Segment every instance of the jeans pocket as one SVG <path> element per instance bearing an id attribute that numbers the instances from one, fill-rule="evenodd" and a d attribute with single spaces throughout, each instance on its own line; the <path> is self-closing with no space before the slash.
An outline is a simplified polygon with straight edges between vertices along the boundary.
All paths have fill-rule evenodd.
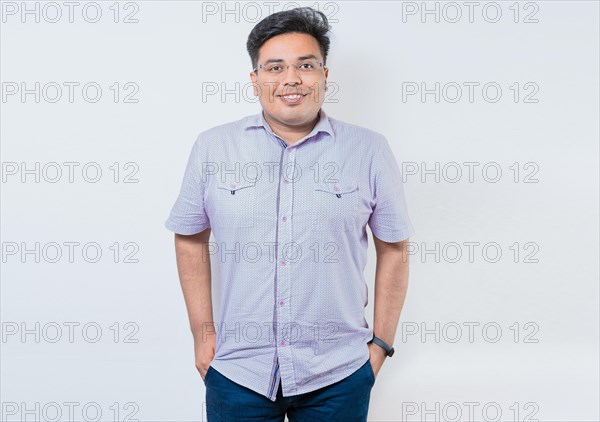
<path id="1" fill-rule="evenodd" d="M 371 380 L 371 385 L 374 385 L 375 381 L 375 376 L 373 368 L 369 359 L 366 363 L 366 365 L 368 368 L 369 373 Z"/>
<path id="2" fill-rule="evenodd" d="M 206 373 L 205 372 L 204 380 L 203 380 L 205 385 L 206 385 L 208 378 L 213 369 L 212 366 L 209 365 L 209 366 Z"/>

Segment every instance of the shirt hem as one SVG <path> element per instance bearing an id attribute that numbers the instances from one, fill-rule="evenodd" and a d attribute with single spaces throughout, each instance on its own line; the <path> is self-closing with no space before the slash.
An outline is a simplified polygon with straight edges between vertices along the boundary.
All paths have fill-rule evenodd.
<path id="1" fill-rule="evenodd" d="M 306 385 L 302 387 L 296 388 L 294 394 L 286 396 L 282 391 L 284 397 L 288 397 L 295 396 L 312 392 L 322 388 L 327 387 L 340 381 L 351 375 L 363 366 L 370 357 L 370 355 L 366 347 L 366 355 L 364 355 L 358 360 L 345 366 L 346 370 L 342 372 L 336 372 L 325 378 L 320 377 L 320 382 L 317 384 Z M 269 399 L 270 401 L 275 402 L 276 400 L 277 389 L 274 388 L 273 397 L 256 388 L 256 386 L 247 385 L 244 381 L 238 378 L 235 373 L 230 373 L 226 370 L 223 370 L 218 360 L 213 360 L 211 367 L 216 370 L 231 381 L 239 385 L 249 389 Z M 279 374 L 279 384 L 281 384 L 281 377 Z M 269 388 L 270 382 L 269 382 L 265 390 L 265 391 Z"/>
<path id="2" fill-rule="evenodd" d="M 169 219 L 164 223 L 164 227 L 170 231 L 176 233 L 176 234 L 189 235 L 197 234 L 211 227 L 209 224 L 198 226 L 191 227 L 187 226 L 183 226 L 173 223 Z"/>
<path id="3" fill-rule="evenodd" d="M 378 230 L 371 228 L 372 233 L 379 239 L 388 242 L 399 242 L 405 240 L 414 235 L 414 229 L 408 228 L 401 230 L 386 231 L 378 234 Z"/>

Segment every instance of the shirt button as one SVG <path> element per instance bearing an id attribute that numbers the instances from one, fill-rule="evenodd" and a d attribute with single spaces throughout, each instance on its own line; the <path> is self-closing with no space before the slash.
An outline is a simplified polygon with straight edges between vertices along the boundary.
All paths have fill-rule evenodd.
<path id="1" fill-rule="evenodd" d="M 282 346 L 285 346 L 285 341 L 281 340 L 280 345 L 280 346 L 284 347 Z"/>
<path id="2" fill-rule="evenodd" d="M 334 191 L 338 192 L 340 189 L 338 186 L 334 186 Z"/>
<path id="3" fill-rule="evenodd" d="M 284 304 L 284 301 L 280 301 L 279 304 L 281 306 L 285 305 Z"/>
<path id="4" fill-rule="evenodd" d="M 230 184 L 230 186 L 233 190 L 234 189 L 236 188 L 236 184 L 232 184 L 234 183 Z"/>
<path id="5" fill-rule="evenodd" d="M 287 217 L 285 216 L 283 216 L 282 219 L 283 222 L 286 222 L 287 221 Z"/>
<path id="6" fill-rule="evenodd" d="M 281 260 L 281 265 L 284 266 L 286 265 L 286 261 L 285 260 Z"/>
<path id="7" fill-rule="evenodd" d="M 285 183 L 283 184 L 287 184 L 290 182 L 286 179 L 285 178 L 283 182 Z"/>

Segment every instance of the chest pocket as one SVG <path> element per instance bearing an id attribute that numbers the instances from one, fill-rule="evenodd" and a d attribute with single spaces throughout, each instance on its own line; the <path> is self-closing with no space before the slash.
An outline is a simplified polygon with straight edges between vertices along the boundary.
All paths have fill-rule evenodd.
<path id="1" fill-rule="evenodd" d="M 252 180 L 243 180 L 239 182 L 227 182 L 217 181 L 215 192 L 215 214 L 214 223 L 215 227 L 224 228 L 236 227 L 240 228 L 249 227 L 254 227 L 255 219 L 256 187 L 256 181 Z"/>
<path id="2" fill-rule="evenodd" d="M 316 184 L 314 188 L 314 197 L 313 231 L 321 232 L 334 231 L 344 231 L 353 230 L 356 225 L 358 211 L 359 199 L 358 185 L 356 180 L 348 179 L 341 179 L 337 182 L 327 182 L 323 181 Z"/>

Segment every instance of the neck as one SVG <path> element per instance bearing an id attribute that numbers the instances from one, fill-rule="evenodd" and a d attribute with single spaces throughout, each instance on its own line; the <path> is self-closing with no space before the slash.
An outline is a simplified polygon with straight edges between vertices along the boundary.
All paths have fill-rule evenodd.
<path id="1" fill-rule="evenodd" d="M 292 126 L 286 125 L 274 120 L 271 120 L 263 111 L 263 115 L 266 121 L 276 135 L 280 137 L 289 145 L 290 145 L 301 139 L 312 131 L 316 125 L 320 117 L 319 113 L 316 114 L 315 118 L 308 123 L 296 126 Z"/>

